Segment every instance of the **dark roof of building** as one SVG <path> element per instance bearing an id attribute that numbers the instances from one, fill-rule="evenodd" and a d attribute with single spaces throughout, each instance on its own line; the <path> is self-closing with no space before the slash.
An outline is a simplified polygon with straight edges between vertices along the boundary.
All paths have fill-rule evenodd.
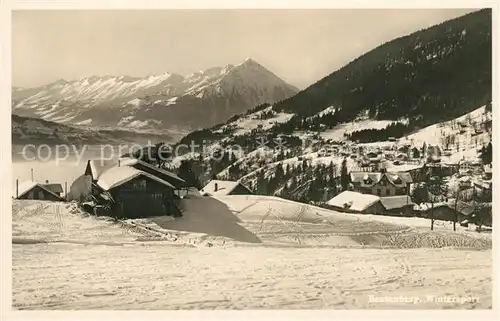
<path id="1" fill-rule="evenodd" d="M 62 193 L 63 191 L 62 185 L 60 184 L 56 184 L 52 183 L 54 184 L 41 184 L 42 186 L 51 191 L 54 193 Z"/>
<path id="2" fill-rule="evenodd" d="M 410 196 L 404 195 L 398 196 L 400 195 L 396 196 L 381 197 L 380 200 L 385 209 L 388 210 L 400 208 L 413 205 L 413 201 L 412 203 Z"/>

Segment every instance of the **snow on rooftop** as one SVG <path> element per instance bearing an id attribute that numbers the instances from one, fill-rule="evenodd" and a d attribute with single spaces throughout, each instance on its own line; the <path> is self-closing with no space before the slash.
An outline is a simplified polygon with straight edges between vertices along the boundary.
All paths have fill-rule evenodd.
<path id="1" fill-rule="evenodd" d="M 357 192 L 349 191 L 344 191 L 333 198 L 326 203 L 329 205 L 334 206 L 339 208 L 343 208 L 347 205 L 349 210 L 358 211 L 360 212 L 364 210 L 375 203 L 380 200 L 380 197 L 374 195 L 366 194 L 362 194 Z"/>
<path id="2" fill-rule="evenodd" d="M 156 181 L 164 185 L 175 189 L 175 187 L 169 183 L 155 176 L 143 171 L 138 170 L 133 167 L 129 166 L 117 166 L 109 169 L 102 173 L 97 183 L 99 186 L 105 190 L 108 190 L 120 185 L 133 179 L 139 176 L 144 176 Z"/>
<path id="3" fill-rule="evenodd" d="M 55 195 L 53 196 L 60 197 L 51 190 L 42 184 L 34 181 L 25 181 L 21 183 L 20 183 L 17 188 L 17 192 L 15 188 L 12 195 L 15 197 L 21 197 L 37 186 L 49 193 Z"/>
<path id="4" fill-rule="evenodd" d="M 223 196 L 227 195 L 233 191 L 236 187 L 236 186 L 241 183 L 235 181 L 219 180 L 211 180 L 201 191 L 200 190 L 201 194 L 207 193 L 211 195 L 212 196 Z"/>

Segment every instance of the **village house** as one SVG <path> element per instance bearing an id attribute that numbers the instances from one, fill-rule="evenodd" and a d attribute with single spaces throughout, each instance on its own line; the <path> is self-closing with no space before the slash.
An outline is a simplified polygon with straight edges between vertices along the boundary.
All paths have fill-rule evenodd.
<path id="1" fill-rule="evenodd" d="M 20 184 L 16 183 L 15 199 L 34 200 L 59 201 L 63 201 L 63 198 L 58 194 L 52 191 L 51 188 L 46 186 L 46 184 L 42 184 L 37 182 L 27 181 Z"/>
<path id="2" fill-rule="evenodd" d="M 175 174 L 162 168 L 134 158 L 123 158 L 119 160 L 119 166 L 130 166 L 142 171 L 143 171 L 160 178 L 165 181 L 171 184 L 178 190 L 188 188 L 186 181 Z"/>
<path id="3" fill-rule="evenodd" d="M 350 183 L 353 185 L 354 191 L 365 194 L 368 194 L 380 196 L 387 196 L 406 195 L 409 191 L 410 184 L 413 182 L 411 175 L 408 173 L 366 172 L 350 172 Z"/>
<path id="4" fill-rule="evenodd" d="M 478 161 L 468 160 L 464 159 L 458 162 L 459 172 L 459 173 L 464 174 L 470 173 L 471 174 L 481 174 L 483 171 L 483 165 Z"/>
<path id="5" fill-rule="evenodd" d="M 411 199 L 410 195 L 399 195 L 395 196 L 380 197 L 380 201 L 385 211 L 384 212 L 385 215 L 400 216 L 413 216 L 413 206 L 414 204 Z"/>
<path id="6" fill-rule="evenodd" d="M 350 213 L 377 214 L 383 214 L 385 210 L 380 201 L 380 197 L 373 195 L 367 194 L 363 194 L 358 192 L 350 191 L 345 191 L 330 199 L 325 205 L 329 208 L 343 212 Z"/>
<path id="7" fill-rule="evenodd" d="M 181 215 L 177 206 L 180 198 L 190 194 L 196 194 L 186 183 L 183 179 L 171 172 L 159 167 L 134 158 L 124 157 L 117 161 L 95 160 L 88 161 L 84 174 L 75 180 L 71 186 L 68 199 L 83 202 L 93 202 L 95 211 L 99 206 L 111 207 L 111 213 L 105 214 L 117 217 L 139 217 L 163 215 Z"/>
<path id="8" fill-rule="evenodd" d="M 433 204 L 434 205 L 425 203 L 417 205 L 416 203 L 413 208 L 414 212 L 420 217 L 429 218 L 433 217 L 435 220 L 444 221 L 448 221 L 452 222 L 456 220 L 459 224 L 465 220 L 470 220 L 471 216 L 474 212 L 473 206 L 461 201 L 454 202 L 450 201 L 448 202 L 441 202 Z"/>
<path id="9" fill-rule="evenodd" d="M 407 173 L 404 175 L 408 175 L 411 177 L 412 183 L 418 182 L 422 173 L 422 165 L 420 164 L 406 164 L 408 163 L 398 165 L 393 163 L 395 165 L 387 168 L 387 172 L 392 173 Z"/>
<path id="10" fill-rule="evenodd" d="M 201 189 L 200 193 L 204 196 L 217 196 L 238 195 L 250 195 L 254 193 L 251 190 L 240 182 L 236 181 L 222 180 L 211 180 L 205 187 Z"/>
<path id="11" fill-rule="evenodd" d="M 95 186 L 102 191 L 107 192 L 112 198 L 112 212 L 115 217 L 124 218 L 131 218 L 166 215 L 180 215 L 180 211 L 173 200 L 175 187 L 171 184 L 160 178 L 144 171 L 139 170 L 131 166 L 117 166 L 109 169 L 101 174 Z"/>

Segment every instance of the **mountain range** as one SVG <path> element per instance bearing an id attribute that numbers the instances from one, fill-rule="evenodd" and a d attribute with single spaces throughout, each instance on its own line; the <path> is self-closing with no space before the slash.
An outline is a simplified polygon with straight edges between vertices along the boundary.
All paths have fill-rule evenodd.
<path id="1" fill-rule="evenodd" d="M 262 103 L 273 103 L 287 98 L 297 93 L 298 89 L 284 81 L 254 60 L 249 58 L 240 64 L 217 67 L 194 73 L 186 77 L 172 73 L 164 73 L 143 78 L 124 76 L 93 76 L 71 81 L 61 79 L 49 84 L 34 88 L 13 88 L 12 93 L 13 114 L 26 117 L 34 117 L 65 124 L 72 124 L 96 127 L 117 127 L 132 130 L 136 129 L 160 131 L 165 130 L 179 130 L 184 131 L 213 126 Z"/>

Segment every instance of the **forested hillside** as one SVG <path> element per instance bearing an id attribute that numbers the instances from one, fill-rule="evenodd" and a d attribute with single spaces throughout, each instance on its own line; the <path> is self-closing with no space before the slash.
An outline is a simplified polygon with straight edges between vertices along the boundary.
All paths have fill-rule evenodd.
<path id="1" fill-rule="evenodd" d="M 311 124 L 330 122 L 337 123 L 350 121 L 362 113 L 371 118 L 394 120 L 402 118 L 411 118 L 411 124 L 419 127 L 459 116 L 491 101 L 492 55 L 492 22 L 490 9 L 485 9 L 443 23 L 385 43 L 360 57 L 294 96 L 274 105 L 273 109 L 278 112 L 295 113 L 304 118 L 315 114 L 331 106 L 336 107 L 336 113 L 328 119 L 318 119 Z"/>

